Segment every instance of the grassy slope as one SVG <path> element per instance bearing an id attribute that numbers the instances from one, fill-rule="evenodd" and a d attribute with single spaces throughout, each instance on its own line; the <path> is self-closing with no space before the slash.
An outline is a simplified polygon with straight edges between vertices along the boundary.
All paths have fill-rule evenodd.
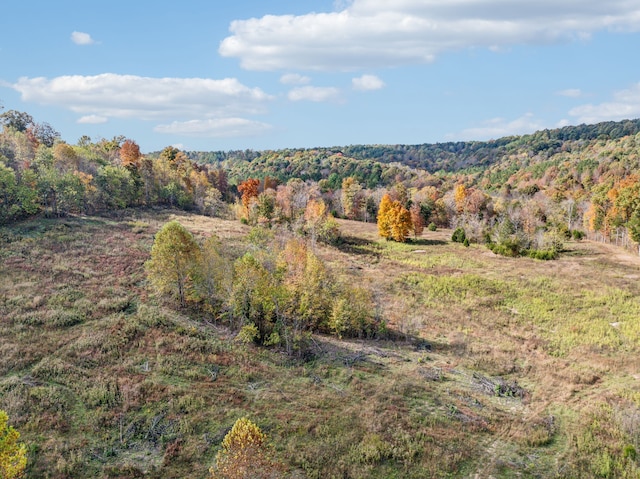
<path id="1" fill-rule="evenodd" d="M 639 476 L 631 448 L 640 442 L 640 372 L 637 361 L 640 339 L 640 267 L 634 258 L 612 253 L 593 243 L 574 243 L 560 261 L 550 262 L 497 257 L 479 245 L 468 248 L 448 242 L 449 232 L 427 232 L 419 242 L 405 245 L 377 241 L 375 226 L 343 221 L 342 228 L 349 237 L 340 249 L 322 248 L 319 252 L 336 272 L 375 290 L 381 312 L 401 338 L 396 341 L 345 341 L 317 336 L 314 362 L 292 362 L 278 352 L 237 345 L 227 331 L 201 315 L 160 303 L 147 290 L 143 268 L 156 230 L 169 218 L 176 218 L 196 234 L 218 233 L 234 256 L 244 251 L 243 236 L 248 230 L 236 222 L 180 214 L 139 212 L 121 221 L 93 218 L 25 222 L 0 232 L 0 404 L 30 447 L 30 477 L 205 477 L 222 437 L 238 416 L 247 415 L 263 428 L 296 477 L 589 477 Z"/>

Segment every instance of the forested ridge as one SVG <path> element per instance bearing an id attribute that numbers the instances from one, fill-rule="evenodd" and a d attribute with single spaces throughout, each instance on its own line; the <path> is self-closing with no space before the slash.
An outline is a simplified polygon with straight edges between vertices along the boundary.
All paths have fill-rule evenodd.
<path id="1" fill-rule="evenodd" d="M 279 167 L 285 166 L 284 175 L 303 177 L 306 173 L 309 178 L 317 180 L 328 177 L 322 170 L 313 170 L 313 164 L 337 154 L 348 158 L 372 163 L 360 167 L 360 180 L 373 186 L 387 183 L 394 178 L 383 179 L 374 173 L 365 174 L 377 163 L 387 164 L 396 163 L 433 173 L 439 171 L 452 173 L 471 168 L 485 168 L 501 162 L 512 155 L 550 156 L 563 152 L 580 150 L 585 147 L 585 142 L 615 140 L 628 136 L 633 136 L 640 132 L 640 120 L 627 120 L 618 122 L 604 122 L 592 125 L 568 126 L 556 129 L 542 130 L 530 135 L 513 136 L 487 141 L 464 141 L 414 145 L 353 145 L 324 148 L 288 149 L 273 151 L 257 151 L 253 150 L 204 152 L 188 151 L 186 156 L 199 163 L 223 163 L 234 166 L 240 172 L 244 162 L 252 163 L 256 171 L 273 176 L 277 173 L 276 161 Z M 346 158 L 341 166 L 346 170 L 345 176 L 357 176 L 357 167 L 349 165 L 345 169 Z M 296 169 L 285 169 L 298 161 L 311 163 L 306 168 L 312 168 L 311 172 L 305 172 L 305 165 Z M 329 174 L 336 172 L 332 168 Z"/>

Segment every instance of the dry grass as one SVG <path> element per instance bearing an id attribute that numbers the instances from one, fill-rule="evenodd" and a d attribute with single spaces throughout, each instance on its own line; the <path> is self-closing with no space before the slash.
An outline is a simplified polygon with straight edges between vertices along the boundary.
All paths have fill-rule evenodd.
<path id="1" fill-rule="evenodd" d="M 240 416 L 250 416 L 270 437 L 279 455 L 299 477 L 623 477 L 639 477 L 629 447 L 639 448 L 640 379 L 637 359 L 640 345 L 638 263 L 591 243 L 571 243 L 569 252 L 553 262 L 498 257 L 477 245 L 468 248 L 448 242 L 451 231 L 426 232 L 419 241 L 403 245 L 378 240 L 374 224 L 340 222 L 348 237 L 339 248 L 317 246 L 318 252 L 342 279 L 373 289 L 380 313 L 388 322 L 396 340 L 345 341 L 324 337 L 315 338 L 315 359 L 304 363 L 290 360 L 278 352 L 234 343 L 228 331 L 197 311 L 179 310 L 149 294 L 143 270 L 155 233 L 167 220 L 176 219 L 199 236 L 218 234 L 232 257 L 242 253 L 249 228 L 237 223 L 180 213 L 134 211 L 122 219 L 86 218 L 21 223 L 3 231 L 0 254 L 0 404 L 30 446 L 29 477 L 195 477 L 205 477 L 227 428 Z M 606 421 L 607 428 L 593 429 L 597 421 Z"/>

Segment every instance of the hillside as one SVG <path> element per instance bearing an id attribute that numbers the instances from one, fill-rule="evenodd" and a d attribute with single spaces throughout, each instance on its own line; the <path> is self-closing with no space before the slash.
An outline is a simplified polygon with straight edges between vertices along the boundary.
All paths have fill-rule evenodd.
<path id="1" fill-rule="evenodd" d="M 556 129 L 539 131 L 533 134 L 506 137 L 488 141 L 465 141 L 415 145 L 355 145 L 305 149 L 289 149 L 270 151 L 186 152 L 189 158 L 201 164 L 221 164 L 230 170 L 232 178 L 245 178 L 251 175 L 262 177 L 267 175 L 285 181 L 290 178 L 312 179 L 318 181 L 336 175 L 341 179 L 352 175 L 369 187 L 393 184 L 398 173 L 404 172 L 406 180 L 414 178 L 419 170 L 433 173 L 437 172 L 455 174 L 462 171 L 503 170 L 510 168 L 513 158 L 524 157 L 531 159 L 543 158 L 550 161 L 559 155 L 564 155 L 566 161 L 595 145 L 636 136 L 640 131 L 640 119 L 615 122 L 606 122 L 590 125 L 568 126 Z M 337 182 L 333 187 L 340 187 Z"/>
<path id="2" fill-rule="evenodd" d="M 563 255 L 553 263 L 497 256 L 477 244 L 468 248 L 450 242 L 451 230 L 427 231 L 417 241 L 403 244 L 378 240 L 375 224 L 340 221 L 345 240 L 337 246 L 317 246 L 317 252 L 334 274 L 373 291 L 378 313 L 388 322 L 389 336 L 375 340 L 344 340 L 316 334 L 311 355 L 303 359 L 290 358 L 278 350 L 239 343 L 223 322 L 196 308 L 183 308 L 152 293 L 143 270 L 156 231 L 170 219 L 176 219 L 199 238 L 214 232 L 221 238 L 225 253 L 234 259 L 254 247 L 247 225 L 174 211 L 128 210 L 117 217 L 84 216 L 24 221 L 0 228 L 0 404 L 29 447 L 28 477 L 155 477 L 160 478 L 205 477 L 225 434 L 237 418 L 247 415 L 263 429 L 292 477 L 416 477 L 639 477 L 640 381 L 637 359 L 640 347 L 640 264 L 631 256 L 591 242 L 567 242 Z"/>

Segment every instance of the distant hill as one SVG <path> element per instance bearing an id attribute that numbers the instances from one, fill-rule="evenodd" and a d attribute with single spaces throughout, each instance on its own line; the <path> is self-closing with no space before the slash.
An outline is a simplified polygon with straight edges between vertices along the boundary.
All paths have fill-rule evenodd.
<path id="1" fill-rule="evenodd" d="M 504 163 L 515 173 L 511 159 L 518 157 L 548 159 L 560 153 L 576 153 L 587 148 L 595 142 L 608 142 L 635 135 L 640 131 L 640 119 L 615 122 L 604 122 L 592 125 L 568 126 L 556 129 L 545 129 L 529 135 L 511 136 L 489 141 L 468 141 L 413 145 L 355 145 L 324 148 L 270 150 L 266 151 L 247 150 L 204 152 L 186 152 L 187 156 L 194 161 L 205 164 L 220 164 L 229 170 L 230 178 L 242 179 L 251 176 L 271 176 L 283 181 L 295 177 L 315 180 L 326 179 L 336 188 L 343 177 L 353 176 L 369 187 L 384 186 L 396 183 L 399 175 L 402 180 L 416 178 L 419 169 L 432 174 L 437 172 L 450 174 L 482 170 Z"/>

